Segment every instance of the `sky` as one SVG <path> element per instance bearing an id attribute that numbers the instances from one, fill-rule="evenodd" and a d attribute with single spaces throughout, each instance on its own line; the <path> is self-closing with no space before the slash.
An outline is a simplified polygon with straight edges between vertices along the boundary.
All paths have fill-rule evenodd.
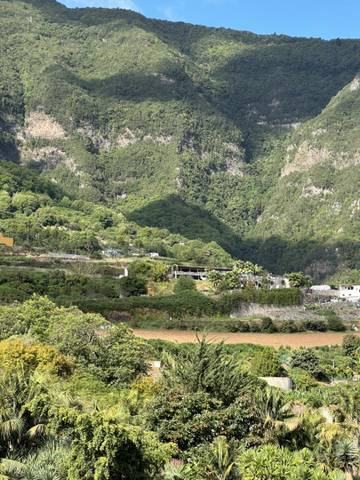
<path id="1" fill-rule="evenodd" d="M 331 38 L 360 38 L 360 0 L 57 0 L 69 7 L 87 7 L 126 8 L 137 11 L 148 17 L 164 19 L 174 21 L 182 21 L 202 25 L 232 28 L 267 34 L 275 33 L 296 36 Z"/>

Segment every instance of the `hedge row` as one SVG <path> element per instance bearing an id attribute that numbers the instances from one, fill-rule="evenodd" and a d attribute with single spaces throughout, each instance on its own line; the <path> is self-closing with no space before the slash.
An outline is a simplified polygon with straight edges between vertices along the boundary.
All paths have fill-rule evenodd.
<path id="1" fill-rule="evenodd" d="M 258 290 L 246 289 L 242 291 L 225 295 L 217 299 L 208 297 L 195 291 L 188 291 L 173 295 L 168 296 L 148 297 L 144 296 L 140 297 L 133 297 L 118 299 L 112 299 L 100 300 L 83 297 L 57 297 L 57 303 L 67 306 L 72 305 L 76 305 L 84 311 L 100 313 L 105 314 L 111 311 L 123 311 L 132 312 L 138 309 L 144 308 L 168 312 L 173 317 L 194 316 L 228 315 L 233 311 L 240 307 L 242 303 L 256 303 L 265 305 L 284 306 L 300 305 L 302 301 L 302 294 L 298 289 Z"/>

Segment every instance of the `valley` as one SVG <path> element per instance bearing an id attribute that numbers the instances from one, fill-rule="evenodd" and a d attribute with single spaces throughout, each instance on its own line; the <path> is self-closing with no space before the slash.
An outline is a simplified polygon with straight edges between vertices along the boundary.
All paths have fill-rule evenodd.
<path id="1" fill-rule="evenodd" d="M 219 265 L 231 262 L 231 258 L 249 259 L 275 273 L 303 270 L 317 280 L 359 268 L 359 222 L 358 187 L 359 129 L 358 124 L 359 98 L 360 42 L 356 40 L 323 40 L 266 35 L 151 20 L 128 10 L 69 9 L 54 0 L 0 1 L 0 24 L 2 31 L 0 89 L 1 95 L 0 170 L 3 181 L 0 197 L 0 232 L 16 239 L 17 243 L 47 250 L 94 253 L 106 248 L 116 248 L 126 255 L 128 251 L 155 251 L 180 261 L 208 262 Z"/>
<path id="2" fill-rule="evenodd" d="M 125 8 L 70 8 L 55 0 L 0 0 L 0 480 L 359 480 L 360 475 L 360 39 L 323 39 L 264 34 L 154 19 Z M 326 24 L 336 3 L 335 28 L 360 11 L 355 1 L 350 16 L 342 2 L 312 2 L 310 9 L 301 1 L 292 14 L 293 2 L 251 0 L 263 14 L 271 4 L 270 31 L 278 18 Z M 251 10 L 248 2 L 182 1 L 177 6 L 227 12 L 244 20 Z M 135 9 L 146 0 L 92 1 L 68 0 L 68 5 L 119 5 Z M 171 2 L 145 2 L 153 14 L 172 18 Z"/>

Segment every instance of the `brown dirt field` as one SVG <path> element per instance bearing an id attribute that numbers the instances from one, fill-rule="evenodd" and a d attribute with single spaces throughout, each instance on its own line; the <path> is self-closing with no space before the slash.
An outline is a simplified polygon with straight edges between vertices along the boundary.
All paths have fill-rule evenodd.
<path id="1" fill-rule="evenodd" d="M 341 344 L 346 333 L 329 332 L 321 333 L 311 332 L 287 334 L 245 333 L 220 333 L 211 333 L 207 334 L 207 338 L 211 341 L 218 342 L 223 341 L 228 344 L 237 344 L 242 343 L 266 345 L 278 348 L 282 346 L 289 346 L 293 348 L 306 347 L 311 347 Z M 140 338 L 149 339 L 157 339 L 171 341 L 179 343 L 193 343 L 197 341 L 196 332 L 192 331 L 183 331 L 159 329 L 157 330 L 134 329 L 134 334 Z"/>

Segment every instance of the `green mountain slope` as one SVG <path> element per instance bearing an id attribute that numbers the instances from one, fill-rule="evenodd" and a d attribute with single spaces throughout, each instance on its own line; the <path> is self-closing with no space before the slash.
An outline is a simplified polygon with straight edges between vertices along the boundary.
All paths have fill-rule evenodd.
<path id="1" fill-rule="evenodd" d="M 0 157 L 30 168 L 61 186 L 62 193 L 72 200 L 81 199 L 126 214 L 127 221 L 204 242 L 215 241 L 233 255 L 252 258 L 277 271 L 287 270 L 289 266 L 314 269 L 319 252 L 325 252 L 321 267 L 325 273 L 342 263 L 358 266 L 355 253 L 359 230 L 356 217 L 349 223 L 343 210 L 334 216 L 332 206 L 337 201 L 351 212 L 359 179 L 350 173 L 357 168 L 348 158 L 356 147 L 356 90 L 347 87 L 360 70 L 360 40 L 340 40 L 328 42 L 317 39 L 292 38 L 280 35 L 260 36 L 251 33 L 151 20 L 127 10 L 85 9 L 70 10 L 53 0 L 4 1 L 0 0 Z M 311 148 L 330 149 L 336 157 L 329 174 L 321 153 L 313 155 Z M 312 164 L 302 164 L 308 171 L 303 176 L 296 167 L 307 147 Z M 334 179 L 336 186 L 326 186 L 328 177 Z M 289 180 L 297 175 L 301 178 L 296 185 Z M 318 189 L 332 189 L 331 195 Z"/>
<path id="2" fill-rule="evenodd" d="M 360 229 L 360 199 L 359 195 L 360 179 L 360 80 L 357 75 L 352 82 L 343 89 L 333 98 L 320 115 L 307 122 L 291 135 L 284 147 L 283 164 L 279 179 L 276 184 L 267 194 L 268 201 L 252 233 L 263 239 L 276 235 L 290 242 L 303 242 L 307 239 L 317 243 L 317 262 L 313 265 L 317 269 L 326 271 L 341 258 L 345 260 L 347 266 L 355 268 L 359 265 L 360 257 L 359 249 Z M 297 263 L 301 257 L 300 251 L 296 258 Z"/>

